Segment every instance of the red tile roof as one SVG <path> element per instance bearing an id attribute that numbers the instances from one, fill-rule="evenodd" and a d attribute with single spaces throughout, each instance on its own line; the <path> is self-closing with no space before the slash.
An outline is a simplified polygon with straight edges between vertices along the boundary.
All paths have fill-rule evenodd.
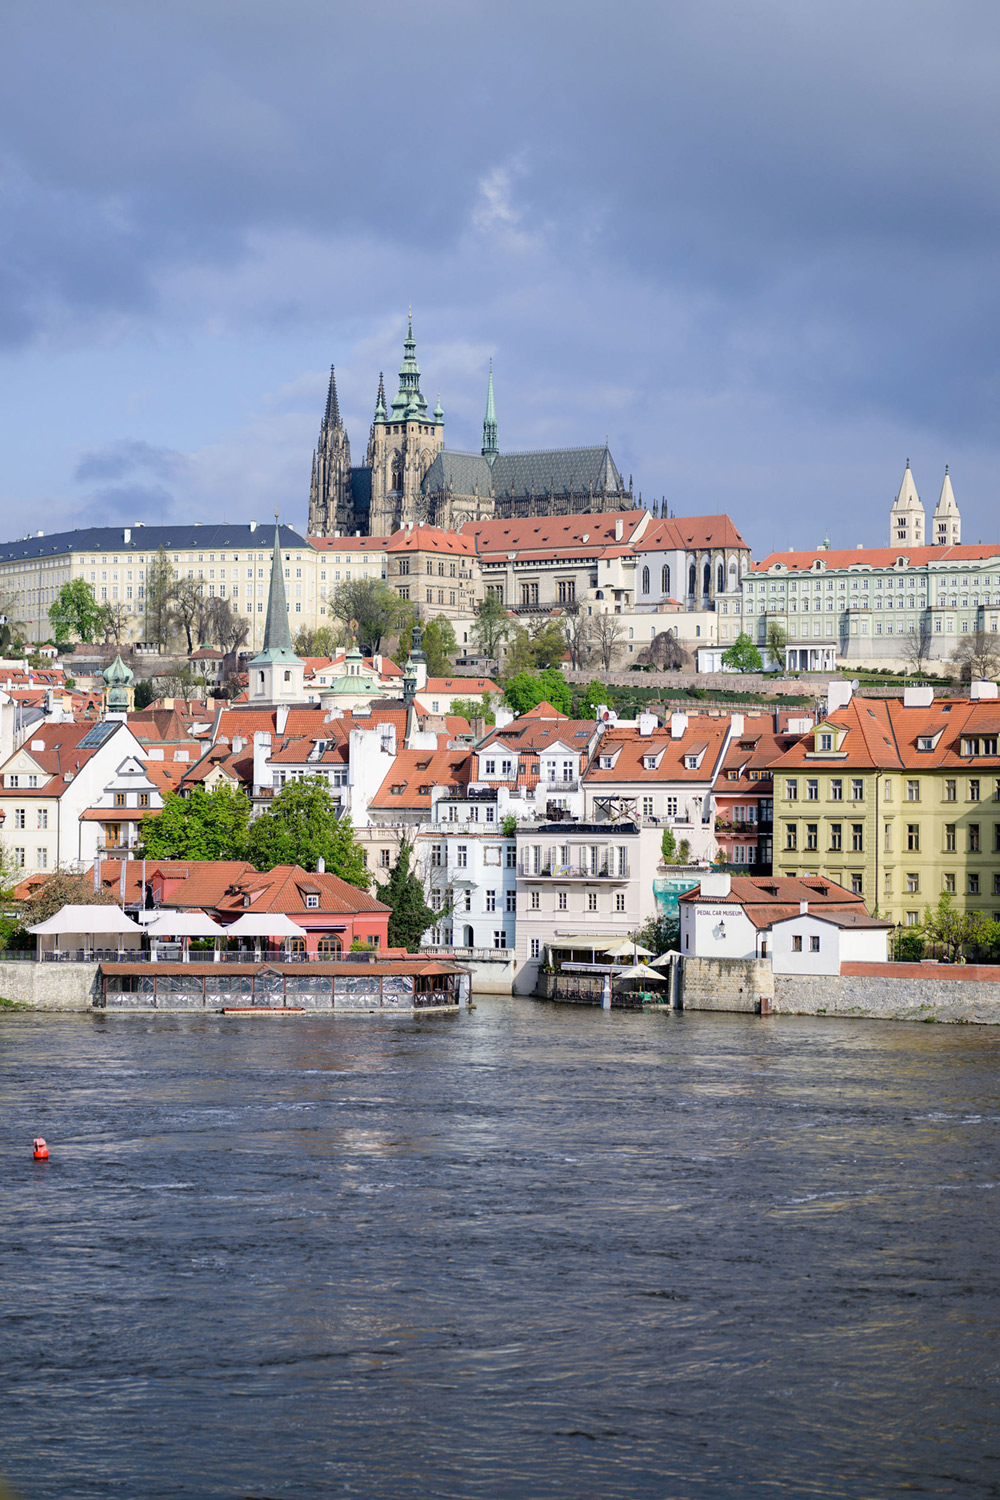
<path id="1" fill-rule="evenodd" d="M 461 533 L 451 532 L 429 525 L 420 525 L 401 530 L 393 534 L 387 543 L 386 551 L 392 553 L 425 551 L 455 555 L 474 555 L 476 548 L 472 538 Z"/>
<path id="2" fill-rule="evenodd" d="M 900 557 L 906 557 L 912 566 L 923 566 L 931 562 L 947 563 L 982 560 L 1000 557 L 1000 544 L 908 547 L 901 544 L 895 547 L 843 549 L 829 550 L 823 549 L 775 552 L 753 565 L 751 571 L 758 574 L 777 564 L 792 570 L 809 570 L 816 561 L 823 561 L 827 568 L 845 568 L 856 565 L 878 568 L 893 567 Z"/>
<path id="3" fill-rule="evenodd" d="M 622 544 L 637 545 L 634 539 L 637 531 L 650 520 L 649 513 L 643 509 L 631 511 L 583 514 L 574 516 L 536 517 L 501 520 L 468 522 L 460 528 L 463 535 L 474 539 L 479 554 L 558 548 L 602 547 L 617 542 L 616 525 L 620 520 L 623 530 Z"/>
<path id="4" fill-rule="evenodd" d="M 432 789 L 437 786 L 464 788 L 469 783 L 472 760 L 472 752 L 470 746 L 450 749 L 440 749 L 435 751 L 404 749 L 399 752 L 390 771 L 370 803 L 371 808 L 387 810 L 431 809 Z"/>
<path id="5" fill-rule="evenodd" d="M 749 551 L 749 547 L 727 514 L 705 516 L 665 518 L 653 521 L 640 541 L 635 544 L 635 551 L 650 551 L 704 549 L 739 549 Z"/>

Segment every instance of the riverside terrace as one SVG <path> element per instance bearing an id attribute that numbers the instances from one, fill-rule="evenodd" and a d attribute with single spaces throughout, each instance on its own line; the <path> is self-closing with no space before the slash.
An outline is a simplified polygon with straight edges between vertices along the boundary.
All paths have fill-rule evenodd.
<path id="1" fill-rule="evenodd" d="M 468 1001 L 468 971 L 440 960 L 415 958 L 364 964 L 347 963 L 215 965 L 118 963 L 100 966 L 99 983 L 93 1001 L 94 1009 L 125 1011 L 147 1010 L 202 1011 L 243 1014 L 281 1011 L 308 1012 L 342 1011 L 360 1013 L 457 1010 Z"/>

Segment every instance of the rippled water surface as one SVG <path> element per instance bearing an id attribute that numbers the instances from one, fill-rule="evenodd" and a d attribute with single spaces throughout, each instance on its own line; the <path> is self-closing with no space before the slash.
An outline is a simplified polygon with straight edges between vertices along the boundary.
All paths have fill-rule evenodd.
<path id="1" fill-rule="evenodd" d="M 25 1500 L 169 1497 L 697 1497 L 1000 1495 L 998 1225 L 998 1038 L 990 1029 L 725 1016 L 608 1014 L 487 998 L 461 1018 L 264 1020 L 16 1015 L 0 1018 L 3 1201 L 0 1465 Z M 32 1162 L 30 1138 L 41 1131 L 52 1148 L 48 1164 Z"/>

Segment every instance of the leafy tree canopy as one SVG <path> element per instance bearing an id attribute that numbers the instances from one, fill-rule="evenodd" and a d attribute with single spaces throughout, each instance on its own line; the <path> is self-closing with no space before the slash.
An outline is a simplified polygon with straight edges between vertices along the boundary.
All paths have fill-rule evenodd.
<path id="1" fill-rule="evenodd" d="M 186 798 L 172 792 L 165 798 L 163 810 L 143 824 L 142 834 L 145 853 L 153 859 L 238 860 L 247 858 L 245 850 L 251 803 L 243 790 L 223 784 L 211 791 L 196 785 Z"/>
<path id="2" fill-rule="evenodd" d="M 404 630 L 413 615 L 412 607 L 380 579 L 355 579 L 337 585 L 329 602 L 330 613 L 346 627 L 356 624 L 359 646 L 374 652 L 379 651 L 384 637 Z"/>
<path id="3" fill-rule="evenodd" d="M 517 715 L 523 713 L 543 702 L 549 702 L 557 711 L 569 715 L 572 711 L 572 692 L 561 671 L 554 668 L 549 668 L 538 674 L 522 672 L 508 680 L 505 685 L 505 696 L 508 704 Z"/>
<path id="4" fill-rule="evenodd" d="M 476 607 L 476 617 L 472 627 L 472 636 L 481 653 L 489 659 L 498 659 L 501 647 L 508 638 L 513 627 L 513 623 L 504 606 L 494 594 L 487 594 L 483 601 Z"/>
<path id="5" fill-rule="evenodd" d="M 82 578 L 76 578 L 62 585 L 48 612 L 57 640 L 69 640 L 74 633 L 80 640 L 91 641 L 103 633 L 103 612 L 95 597 L 93 587 Z"/>
<path id="6" fill-rule="evenodd" d="M 245 856 L 258 870 L 268 870 L 279 864 L 296 864 L 314 872 L 321 857 L 324 861 L 326 870 L 360 889 L 368 890 L 370 878 L 349 817 L 339 815 L 326 782 L 316 776 L 286 784 L 272 800 L 269 811 L 251 822 L 245 841 Z"/>
<path id="7" fill-rule="evenodd" d="M 724 665 L 740 672 L 754 672 L 762 670 L 763 664 L 761 653 L 747 633 L 741 633 L 723 655 L 722 660 Z"/>
<path id="8" fill-rule="evenodd" d="M 495 725 L 495 713 L 493 707 L 493 696 L 488 692 L 484 692 L 479 699 L 473 698 L 456 698 L 452 700 L 452 714 L 465 718 L 471 724 L 472 719 L 476 717 L 483 717 L 487 725 Z"/>
<path id="9" fill-rule="evenodd" d="M 556 619 L 549 619 L 537 627 L 532 636 L 532 646 L 535 667 L 539 669 L 560 668 L 567 653 L 567 642 L 562 623 Z"/>
<path id="10" fill-rule="evenodd" d="M 447 676 L 452 672 L 457 648 L 457 642 L 453 626 L 445 616 L 440 615 L 427 623 L 423 631 L 423 650 L 425 654 L 428 675 L 436 677 Z"/>
<path id="11" fill-rule="evenodd" d="M 388 941 L 390 946 L 403 947 L 412 952 L 418 949 L 424 932 L 441 920 L 442 913 L 434 911 L 427 903 L 422 883 L 411 867 L 413 848 L 411 841 L 404 836 L 401 840 L 397 860 L 386 883 L 378 888 L 377 898 L 392 908 L 388 923 Z"/>
<path id="12" fill-rule="evenodd" d="M 26 927 L 45 921 L 67 905 L 102 905 L 117 904 L 117 893 L 102 887 L 95 891 L 93 887 L 93 877 L 89 874 L 82 876 L 59 870 L 54 872 L 51 876 L 22 907 L 22 917 Z"/>

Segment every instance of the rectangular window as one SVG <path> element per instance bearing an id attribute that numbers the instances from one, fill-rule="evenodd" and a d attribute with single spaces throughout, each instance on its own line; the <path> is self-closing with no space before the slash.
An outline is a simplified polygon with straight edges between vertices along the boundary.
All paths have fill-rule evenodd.
<path id="1" fill-rule="evenodd" d="M 540 894 L 536 889 L 530 892 L 530 906 L 531 910 L 540 910 Z"/>
<path id="2" fill-rule="evenodd" d="M 36 851 L 36 868 L 41 869 L 47 868 L 48 864 L 48 851 L 44 848 L 38 848 Z"/>
<path id="3" fill-rule="evenodd" d="M 806 823 L 806 850 L 816 850 L 818 847 L 818 824 L 812 823 Z"/>
<path id="4" fill-rule="evenodd" d="M 818 780 L 814 779 L 807 779 L 806 784 L 806 799 L 812 801 L 818 800 L 819 795 L 818 790 Z"/>
<path id="5" fill-rule="evenodd" d="M 13 826 L 17 829 L 24 829 L 26 826 L 26 813 L 23 807 L 14 808 L 14 821 Z"/>
<path id="6" fill-rule="evenodd" d="M 913 824 L 907 824 L 907 850 L 911 852 L 919 852 L 920 843 L 919 832 L 919 825 Z"/>
<path id="7" fill-rule="evenodd" d="M 920 800 L 920 785 L 918 780 L 909 778 L 906 782 L 906 800 L 909 802 L 916 802 Z"/>
<path id="8" fill-rule="evenodd" d="M 980 891 L 980 878 L 977 872 L 968 874 L 968 894 L 973 895 L 978 895 Z"/>
<path id="9" fill-rule="evenodd" d="M 944 784 L 944 801 L 949 802 L 955 802 L 957 799 L 957 781 L 954 779 L 947 779 Z"/>
<path id="10" fill-rule="evenodd" d="M 561 889 L 558 893 L 557 904 L 558 910 L 563 911 L 567 910 L 567 892 Z"/>
<path id="11" fill-rule="evenodd" d="M 794 935 L 792 938 L 792 952 L 803 952 L 803 940 L 801 935 Z"/>
<path id="12" fill-rule="evenodd" d="M 970 824 L 968 828 L 968 852 L 973 853 L 977 853 L 981 851 L 980 832 L 980 825 L 976 824 Z"/>
<path id="13" fill-rule="evenodd" d="M 954 873 L 946 873 L 943 878 L 943 887 L 944 891 L 952 894 L 956 894 L 956 877 Z"/>
<path id="14" fill-rule="evenodd" d="M 485 892 L 485 911 L 488 913 L 496 911 L 496 889 L 487 889 Z"/>
<path id="15" fill-rule="evenodd" d="M 391 850 L 388 848 L 381 848 L 379 852 L 379 863 L 381 868 L 389 868 L 391 864 Z M 438 855 L 439 853 L 438 863 L 440 863 L 440 849 L 438 845 Z"/>
<path id="16" fill-rule="evenodd" d="M 944 846 L 945 852 L 955 852 L 957 847 L 956 836 L 956 831 L 957 825 L 953 824 L 946 824 L 944 831 Z"/>
<path id="17" fill-rule="evenodd" d="M 786 797 L 788 801 L 797 800 L 798 794 L 798 783 L 797 779 L 790 779 L 786 781 Z"/>
<path id="18" fill-rule="evenodd" d="M 831 779 L 830 786 L 830 794 L 831 800 L 838 801 L 843 800 L 843 781 L 839 778 Z"/>
<path id="19" fill-rule="evenodd" d="M 793 851 L 797 850 L 797 824 L 791 823 L 786 826 L 786 842 L 785 846 L 786 850 Z"/>
<path id="20" fill-rule="evenodd" d="M 852 829 L 852 850 L 855 852 L 863 852 L 863 825 L 855 823 L 851 825 Z"/>
<path id="21" fill-rule="evenodd" d="M 127 794 L 124 792 L 116 792 L 114 795 L 114 806 L 117 808 L 123 808 L 127 806 Z"/>
<path id="22" fill-rule="evenodd" d="M 969 800 L 977 803 L 980 799 L 980 788 L 981 784 L 979 779 L 972 779 L 969 783 Z"/>
<path id="23" fill-rule="evenodd" d="M 468 847 L 465 845 L 458 845 L 456 853 L 456 864 L 458 868 L 468 868 Z"/>
<path id="24" fill-rule="evenodd" d="M 512 890 L 508 890 L 505 894 L 505 908 L 508 913 L 516 912 L 516 891 Z"/>
<path id="25" fill-rule="evenodd" d="M 493 945 L 495 949 L 505 949 L 507 945 L 506 940 L 506 932 L 503 930 L 494 930 L 494 941 Z"/>
<path id="26" fill-rule="evenodd" d="M 838 823 L 832 823 L 830 830 L 831 841 L 830 845 L 831 851 L 842 851 L 842 824 Z"/>
<path id="27" fill-rule="evenodd" d="M 810 952 L 820 952 L 820 938 L 817 934 L 810 937 Z"/>
<path id="28" fill-rule="evenodd" d="M 851 792 L 852 800 L 863 800 L 864 794 L 864 782 L 860 779 L 852 779 L 851 786 Z"/>
<path id="29" fill-rule="evenodd" d="M 626 907 L 626 899 L 624 893 L 618 892 L 615 896 L 615 908 L 616 912 L 621 913 L 625 911 Z"/>
<path id="30" fill-rule="evenodd" d="M 596 892 L 588 892 L 588 911 L 592 912 L 596 912 L 598 908 L 598 900 Z"/>
<path id="31" fill-rule="evenodd" d="M 532 938 L 530 941 L 530 956 L 532 959 L 536 959 L 540 957 L 540 939 Z"/>
<path id="32" fill-rule="evenodd" d="M 908 873 L 906 877 L 906 891 L 909 893 L 915 893 L 919 892 L 919 873 Z"/>
<path id="33" fill-rule="evenodd" d="M 861 874 L 854 872 L 851 876 L 851 883 L 850 887 L 853 894 L 859 895 L 863 895 L 863 878 Z"/>
<path id="34" fill-rule="evenodd" d="M 40 830 L 46 830 L 48 827 L 48 810 L 43 808 L 37 809 L 37 828 Z"/>

